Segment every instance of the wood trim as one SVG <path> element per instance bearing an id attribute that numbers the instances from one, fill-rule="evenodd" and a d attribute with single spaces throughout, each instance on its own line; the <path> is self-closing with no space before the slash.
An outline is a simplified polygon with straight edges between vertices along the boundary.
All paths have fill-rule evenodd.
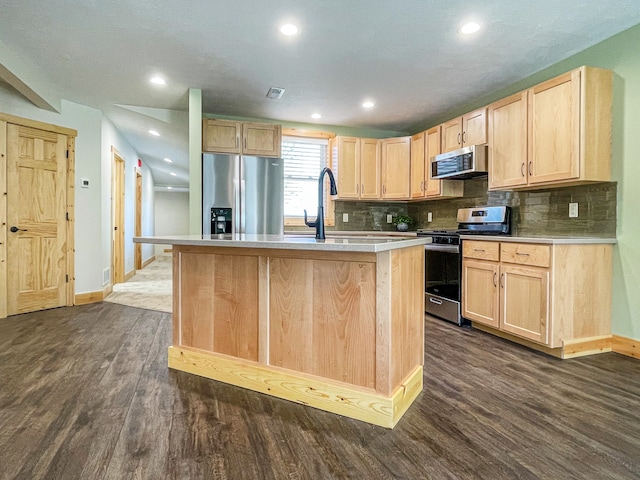
<path id="1" fill-rule="evenodd" d="M 105 298 L 110 295 L 113 291 L 113 286 L 111 283 L 103 288 L 103 298 Z"/>
<path id="2" fill-rule="evenodd" d="M 67 136 L 67 149 L 68 153 L 67 164 L 67 184 L 66 201 L 67 223 L 66 235 L 67 239 L 67 250 L 66 254 L 67 260 L 67 272 L 69 280 L 67 286 L 67 306 L 71 306 L 75 304 L 74 294 L 75 292 L 75 195 L 75 137 Z"/>
<path id="3" fill-rule="evenodd" d="M 7 208 L 7 140 L 6 136 L 7 130 L 7 125 L 5 121 L 2 121 L 2 114 L 0 114 L 0 216 L 6 220 Z M 7 229 L 5 224 L 0 230 L 0 318 L 7 317 L 7 261 Z"/>
<path id="4" fill-rule="evenodd" d="M 330 139 L 336 137 L 336 134 L 333 132 L 327 132 L 310 130 L 291 128 L 282 128 L 282 136 L 306 137 L 307 138 L 321 138 Z"/>
<path id="5" fill-rule="evenodd" d="M 74 304 L 77 305 L 82 305 L 100 302 L 104 300 L 105 296 L 103 291 L 96 291 L 92 292 L 88 292 L 75 295 Z"/>
<path id="6" fill-rule="evenodd" d="M 258 259 L 258 361 L 263 364 L 268 365 L 270 357 L 270 288 L 270 284 L 269 280 L 270 274 L 270 265 L 269 258 L 261 255 Z"/>
<path id="7" fill-rule="evenodd" d="M 613 352 L 632 357 L 640 360 L 640 340 L 624 337 L 616 335 L 612 335 L 612 348 Z"/>
<path id="8" fill-rule="evenodd" d="M 212 379 L 326 411 L 338 414 L 388 428 L 393 428 L 423 388 L 423 368 L 419 365 L 396 390 L 389 398 L 376 393 L 369 389 L 355 387 L 338 382 L 273 367 L 266 367 L 258 363 L 245 360 L 237 360 L 227 356 L 198 350 L 171 346 L 168 351 L 168 364 L 170 368 Z"/>
<path id="9" fill-rule="evenodd" d="M 144 268 L 151 263 L 156 260 L 156 256 L 154 255 L 152 256 L 143 262 L 141 268 Z"/>
<path id="10" fill-rule="evenodd" d="M 65 135 L 72 137 L 76 137 L 78 135 L 77 130 L 69 128 L 29 119 L 4 113 L 0 113 L 0 121 L 33 128 Z"/>
<path id="11" fill-rule="evenodd" d="M 135 269 L 134 269 L 130 271 L 126 273 L 125 272 L 124 281 L 124 282 L 128 281 L 130 279 L 135 275 L 136 271 Z"/>
<path id="12" fill-rule="evenodd" d="M 472 322 L 472 326 L 477 329 L 527 347 L 561 359 L 566 359 L 608 352 L 612 352 L 612 342 L 611 335 L 604 335 L 577 339 L 564 342 L 562 347 L 552 348 L 546 346 L 479 323 Z"/>

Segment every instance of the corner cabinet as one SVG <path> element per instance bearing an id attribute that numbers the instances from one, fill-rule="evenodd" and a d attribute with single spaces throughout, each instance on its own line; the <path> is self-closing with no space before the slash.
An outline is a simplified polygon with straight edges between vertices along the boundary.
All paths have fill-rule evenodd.
<path id="1" fill-rule="evenodd" d="M 489 107 L 489 190 L 536 188 L 573 185 L 610 180 L 612 97 L 612 71 L 589 67 L 581 67 L 522 92 L 499 101 Z"/>
<path id="2" fill-rule="evenodd" d="M 462 315 L 473 322 L 476 327 L 560 357 L 566 358 L 610 350 L 612 246 L 604 243 L 544 244 L 471 240 L 463 240 Z"/>
<path id="3" fill-rule="evenodd" d="M 337 136 L 332 140 L 331 147 L 332 163 L 338 184 L 338 199 L 380 199 L 380 154 L 379 141 L 375 139 Z"/>
<path id="4" fill-rule="evenodd" d="M 381 198 L 385 199 L 400 200 L 408 200 L 410 197 L 410 159 L 411 137 L 398 137 L 381 140 L 382 189 Z"/>
<path id="5" fill-rule="evenodd" d="M 257 123 L 245 123 L 225 120 L 203 119 L 202 150 L 206 153 L 217 153 L 240 154 L 265 157 L 279 158 L 281 154 L 281 125 Z"/>
<path id="6" fill-rule="evenodd" d="M 470 145 L 483 144 L 487 143 L 487 108 L 485 107 L 456 118 L 442 124 L 442 152 L 444 153 L 458 149 Z"/>

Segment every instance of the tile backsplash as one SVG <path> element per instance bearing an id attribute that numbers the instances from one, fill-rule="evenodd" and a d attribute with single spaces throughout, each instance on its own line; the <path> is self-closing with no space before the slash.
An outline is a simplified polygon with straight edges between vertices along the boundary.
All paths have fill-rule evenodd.
<path id="1" fill-rule="evenodd" d="M 436 229 L 453 229 L 457 228 L 456 213 L 459 208 L 488 205 L 493 206 L 505 205 L 512 207 L 512 230 L 514 235 L 524 236 L 531 235 L 567 235 L 613 237 L 616 233 L 617 184 L 613 182 L 600 183 L 577 186 L 528 191 L 487 191 L 487 178 L 478 178 L 464 181 L 464 197 L 449 199 L 414 202 L 396 202 L 392 203 L 336 201 L 336 230 L 361 230 L 390 231 L 395 229 L 393 224 L 386 223 L 386 214 L 409 214 L 414 220 L 411 230 L 419 228 Z M 571 202 L 578 203 L 578 218 L 569 218 L 569 206 Z M 349 223 L 342 222 L 343 213 L 349 213 Z M 432 222 L 427 222 L 428 212 L 432 212 Z"/>

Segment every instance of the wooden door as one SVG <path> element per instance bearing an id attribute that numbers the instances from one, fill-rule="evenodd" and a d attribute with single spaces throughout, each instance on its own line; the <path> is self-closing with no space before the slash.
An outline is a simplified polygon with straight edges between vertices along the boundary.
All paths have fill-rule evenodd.
<path id="1" fill-rule="evenodd" d="M 579 178 L 580 154 L 579 148 L 580 132 L 580 70 L 576 70 L 531 88 L 529 97 L 529 183 L 534 184 Z"/>
<path id="2" fill-rule="evenodd" d="M 410 166 L 410 198 L 420 198 L 424 197 L 425 191 L 425 142 L 426 132 L 421 132 L 411 137 L 411 144 L 410 155 L 411 159 Z"/>
<path id="3" fill-rule="evenodd" d="M 487 108 L 482 108 L 466 114 L 462 118 L 462 146 L 486 144 L 487 142 Z"/>
<path id="4" fill-rule="evenodd" d="M 142 236 L 142 175 L 138 172 L 136 172 L 136 200 L 135 223 L 135 236 Z M 134 243 L 134 257 L 135 269 L 142 269 L 142 244 L 138 243 Z"/>
<path id="5" fill-rule="evenodd" d="M 489 188 L 496 189 L 527 184 L 527 167 L 528 163 L 527 138 L 527 91 L 510 96 L 493 104 L 489 108 Z"/>
<path id="6" fill-rule="evenodd" d="M 549 269 L 544 269 L 505 265 L 501 265 L 500 287 L 500 329 L 543 344 L 548 344 L 549 316 Z"/>
<path id="7" fill-rule="evenodd" d="M 241 153 L 240 138 L 242 134 L 242 124 L 239 122 L 219 120 L 205 119 L 203 122 L 203 152 L 222 153 Z"/>
<path id="8" fill-rule="evenodd" d="M 360 198 L 365 199 L 379 199 L 381 186 L 380 181 L 381 175 L 380 141 L 376 139 L 360 138 L 358 144 L 359 151 L 357 155 L 359 159 L 360 171 Z"/>
<path id="9" fill-rule="evenodd" d="M 335 138 L 336 146 L 337 181 L 338 199 L 355 199 L 359 198 L 360 181 L 360 165 L 357 158 L 358 143 L 358 139 L 354 137 L 346 137 L 340 136 Z"/>
<path id="10" fill-rule="evenodd" d="M 498 280 L 499 268 L 498 263 L 466 259 L 463 261 L 462 284 L 462 314 L 464 318 L 497 328 L 499 327 L 499 303 Z"/>
<path id="11" fill-rule="evenodd" d="M 66 305 L 69 281 L 67 266 L 67 136 L 60 134 L 9 124 L 7 130 L 7 314 L 11 315 Z"/>
<path id="12" fill-rule="evenodd" d="M 266 157 L 274 157 L 279 158 L 281 155 L 281 126 L 274 124 L 244 123 L 242 126 L 242 134 L 243 138 L 242 153 L 248 155 Z"/>
<path id="13" fill-rule="evenodd" d="M 462 117 L 458 117 L 442 124 L 442 153 L 444 153 L 458 149 L 462 147 Z"/>
<path id="14" fill-rule="evenodd" d="M 112 194 L 113 236 L 112 262 L 113 284 L 125 282 L 124 249 L 124 221 L 125 187 L 124 183 L 125 179 L 125 162 L 123 158 L 114 152 L 112 184 L 113 194 Z"/>
<path id="15" fill-rule="evenodd" d="M 411 137 L 399 137 L 382 140 L 382 198 L 405 200 L 409 198 L 410 188 L 410 143 Z"/>

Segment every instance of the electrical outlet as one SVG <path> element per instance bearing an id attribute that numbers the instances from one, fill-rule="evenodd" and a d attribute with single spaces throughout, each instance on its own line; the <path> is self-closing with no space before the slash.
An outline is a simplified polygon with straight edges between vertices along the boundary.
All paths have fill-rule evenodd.
<path id="1" fill-rule="evenodd" d="M 432 216 L 432 212 L 428 212 L 427 216 L 427 220 L 428 222 L 432 222 L 433 217 Z"/>
<path id="2" fill-rule="evenodd" d="M 387 214 L 387 223 L 392 223 L 393 219 L 393 215 L 391 214 Z"/>
<path id="3" fill-rule="evenodd" d="M 578 203 L 569 203 L 569 218 L 576 218 L 579 216 L 578 211 Z"/>
<path id="4" fill-rule="evenodd" d="M 348 223 L 349 219 L 348 213 L 343 213 L 343 221 L 344 223 Z"/>

